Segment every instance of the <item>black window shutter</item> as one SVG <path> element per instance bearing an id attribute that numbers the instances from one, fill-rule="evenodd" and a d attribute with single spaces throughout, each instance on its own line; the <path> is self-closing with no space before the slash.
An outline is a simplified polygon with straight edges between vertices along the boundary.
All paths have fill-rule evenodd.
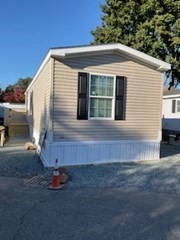
<path id="1" fill-rule="evenodd" d="M 175 113 L 176 111 L 175 112 L 176 108 L 176 100 L 172 100 L 172 113 Z"/>
<path id="2" fill-rule="evenodd" d="M 78 98 L 77 115 L 77 119 L 82 120 L 87 120 L 88 118 L 88 84 L 88 74 L 83 72 L 79 72 L 78 75 Z"/>
<path id="3" fill-rule="evenodd" d="M 116 76 L 116 87 L 115 104 L 115 120 L 125 120 L 125 101 L 126 85 L 126 81 L 127 81 L 126 77 L 120 76 Z"/>

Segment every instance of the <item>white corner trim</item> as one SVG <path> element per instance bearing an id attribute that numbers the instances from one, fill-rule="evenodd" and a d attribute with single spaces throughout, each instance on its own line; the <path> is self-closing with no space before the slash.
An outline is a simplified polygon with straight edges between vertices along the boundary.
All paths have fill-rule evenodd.
<path id="1" fill-rule="evenodd" d="M 161 129 L 158 133 L 158 137 L 159 143 L 162 139 L 162 131 Z"/>

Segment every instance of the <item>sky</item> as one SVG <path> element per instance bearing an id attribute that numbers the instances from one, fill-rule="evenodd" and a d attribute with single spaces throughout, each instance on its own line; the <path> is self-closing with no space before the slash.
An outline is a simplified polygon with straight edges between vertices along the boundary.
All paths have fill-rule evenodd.
<path id="1" fill-rule="evenodd" d="M 72 46 L 88 44 L 94 40 L 90 32 L 90 31 L 101 25 L 101 17 L 102 13 L 100 8 L 100 4 L 104 3 L 105 0 L 26 0 L 0 0 L 0 88 L 5 89 L 9 84 L 13 84 L 20 78 L 33 77 L 38 69 L 48 51 L 49 48 L 53 47 Z"/>

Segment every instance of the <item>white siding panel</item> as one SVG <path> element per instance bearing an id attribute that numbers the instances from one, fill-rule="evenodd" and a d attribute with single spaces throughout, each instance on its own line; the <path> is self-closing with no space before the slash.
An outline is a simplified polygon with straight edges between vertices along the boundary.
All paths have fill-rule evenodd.
<path id="1" fill-rule="evenodd" d="M 36 132 L 41 132 L 42 128 L 48 129 L 49 125 L 50 117 L 50 110 L 51 90 L 51 74 L 53 69 L 51 68 L 52 66 L 52 59 L 50 59 L 41 71 L 36 80 L 31 86 L 28 90 L 27 94 L 30 95 L 32 92 L 33 96 L 33 116 L 30 112 L 28 108 L 28 124 L 34 128 Z M 28 99 L 30 100 L 29 96 Z"/>
<path id="2" fill-rule="evenodd" d="M 154 160 L 159 158 L 159 154 L 160 144 L 159 142 L 143 141 L 111 141 L 106 142 L 104 141 L 97 141 L 95 142 L 85 142 L 53 143 L 49 144 L 48 150 L 44 154 L 45 160 L 45 165 L 50 167 L 55 165 L 55 159 L 58 159 L 59 165 L 62 166 L 74 165 L 103 163 L 116 162 L 148 160 Z"/>

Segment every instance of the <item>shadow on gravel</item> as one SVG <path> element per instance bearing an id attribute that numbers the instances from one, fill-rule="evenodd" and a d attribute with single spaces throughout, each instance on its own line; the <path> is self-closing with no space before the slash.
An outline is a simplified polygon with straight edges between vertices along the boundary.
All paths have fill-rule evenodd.
<path id="1" fill-rule="evenodd" d="M 69 167 L 68 170 L 70 177 L 70 181 L 68 186 L 73 188 L 84 187 L 119 187 L 125 189 L 131 190 L 146 191 L 161 192 L 176 193 L 180 193 L 180 156 L 178 147 L 164 145 L 162 149 L 162 156 L 167 156 L 166 152 L 163 151 L 171 152 L 171 157 L 162 158 L 156 161 L 143 161 L 139 162 L 119 163 L 90 166 Z"/>
<path id="2" fill-rule="evenodd" d="M 167 143 L 161 143 L 161 147 L 160 156 L 161 158 L 173 156 L 177 154 L 180 154 L 180 146 L 177 146 L 171 145 Z"/>

